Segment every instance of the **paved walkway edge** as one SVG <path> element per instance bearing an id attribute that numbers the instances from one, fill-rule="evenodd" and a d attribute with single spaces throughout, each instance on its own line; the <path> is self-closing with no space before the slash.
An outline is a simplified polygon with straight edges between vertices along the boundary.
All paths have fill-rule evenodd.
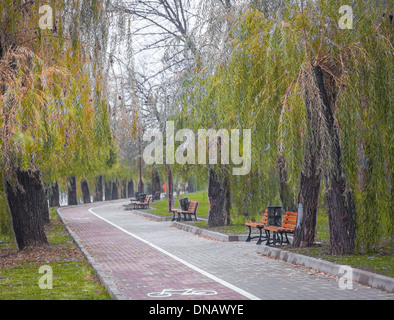
<path id="1" fill-rule="evenodd" d="M 135 210 L 126 210 L 124 211 L 128 212 L 151 219 L 157 221 L 168 221 L 172 220 L 172 215 L 165 216 L 161 216 L 156 214 L 143 211 Z"/>
<path id="2" fill-rule="evenodd" d="M 198 234 L 212 238 L 221 241 L 225 242 L 230 241 L 246 241 L 247 237 L 247 235 L 235 235 L 231 234 L 229 235 L 217 232 L 212 231 L 202 228 L 188 224 L 175 221 L 173 222 L 172 222 L 171 226 L 178 228 L 191 233 Z"/>
<path id="3" fill-rule="evenodd" d="M 345 274 L 339 272 L 341 265 L 336 264 L 331 262 L 291 252 L 284 250 L 263 245 L 250 244 L 256 246 L 256 251 L 264 255 L 285 261 L 293 264 L 311 268 L 335 275 L 340 277 Z M 97 264 L 92 256 L 88 253 L 80 242 L 78 236 L 72 232 L 59 214 L 59 210 L 63 209 L 68 207 L 57 208 L 57 213 L 66 228 L 86 257 L 94 270 L 95 270 L 100 280 L 105 287 L 113 300 L 124 300 L 126 299 L 116 287 L 112 278 L 105 274 L 102 270 L 99 264 Z M 389 292 L 394 294 L 394 279 L 390 277 L 385 276 L 353 268 L 353 281 Z M 234 237 L 231 235 L 227 235 L 174 221 L 170 225 L 192 233 L 199 234 L 222 241 L 242 241 L 239 236 Z M 140 211 L 134 210 L 129 212 L 154 219 L 155 215 L 157 221 L 165 221 L 167 217 L 159 217 L 156 215 Z"/>
<path id="4" fill-rule="evenodd" d="M 311 257 L 268 246 L 251 244 L 256 246 L 256 251 L 264 255 L 282 260 L 290 263 L 307 267 L 329 273 L 339 277 L 344 276 L 344 272 L 340 272 L 341 265 L 331 262 Z M 390 277 L 381 275 L 358 269 L 352 267 L 352 272 L 353 280 L 361 284 L 376 288 L 392 293 L 394 293 L 394 279 Z M 173 221 L 172 226 L 176 227 L 185 231 L 210 237 L 220 241 L 245 241 L 247 236 L 243 235 L 227 235 L 182 223 Z"/>
<path id="5" fill-rule="evenodd" d="M 318 270 L 335 275 L 340 277 L 344 276 L 344 272 L 340 272 L 341 265 L 331 262 L 283 250 L 276 248 L 265 246 L 257 246 L 257 252 L 267 256 L 277 258 L 290 263 Z M 381 275 L 358 269 L 352 267 L 352 273 L 353 281 L 392 293 L 394 292 L 394 279 L 390 277 Z"/>
<path id="6" fill-rule="evenodd" d="M 60 210 L 68 207 L 58 208 L 56 210 L 58 216 L 72 237 L 87 259 L 89 263 L 93 269 L 96 273 L 102 284 L 110 295 L 113 300 L 126 300 L 126 298 L 117 288 L 113 280 L 113 278 L 105 274 L 99 264 L 95 262 L 94 258 L 88 253 L 80 241 L 78 236 L 71 230 L 65 222 L 62 217 L 59 213 L 59 209 Z"/>

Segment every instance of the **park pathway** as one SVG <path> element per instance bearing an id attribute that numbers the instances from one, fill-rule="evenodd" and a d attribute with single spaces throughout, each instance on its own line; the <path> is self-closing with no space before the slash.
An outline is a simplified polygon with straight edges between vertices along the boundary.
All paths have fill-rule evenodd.
<path id="1" fill-rule="evenodd" d="M 377 299 L 394 300 L 394 295 L 380 290 L 354 283 L 352 289 L 340 289 L 337 277 L 275 259 L 263 256 L 257 252 L 255 243 L 237 242 L 220 242 L 172 227 L 169 221 L 158 222 L 124 210 L 122 205 L 129 201 L 124 200 L 59 209 L 59 214 L 74 237 L 87 255 L 115 298 L 121 299 L 145 300 L 149 299 L 178 300 L 184 299 L 203 300 L 286 299 L 332 299 L 339 300 L 366 299 L 370 300 Z"/>

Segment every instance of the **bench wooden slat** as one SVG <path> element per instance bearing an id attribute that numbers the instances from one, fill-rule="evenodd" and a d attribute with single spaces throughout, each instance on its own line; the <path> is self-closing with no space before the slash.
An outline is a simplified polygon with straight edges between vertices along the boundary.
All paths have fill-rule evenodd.
<path id="1" fill-rule="evenodd" d="M 185 211 L 181 209 L 172 209 L 171 211 L 173 214 L 173 222 L 175 219 L 175 214 L 178 214 L 178 222 L 180 218 L 180 214 L 187 215 L 185 214 L 192 216 L 190 215 L 194 215 L 195 217 L 196 222 L 197 220 L 197 211 L 199 203 L 199 201 L 193 200 L 192 199 L 189 203 L 188 209 L 189 210 Z M 186 215 L 185 218 L 186 220 Z M 191 217 L 190 218 L 191 220 Z"/>
<path id="2" fill-rule="evenodd" d="M 282 220 L 282 225 L 279 227 L 272 227 L 274 226 L 266 227 L 265 229 L 267 236 L 267 245 L 278 243 L 283 244 L 284 242 L 290 244 L 289 239 L 288 241 L 287 233 L 294 233 L 297 223 L 297 219 L 298 213 L 294 212 L 290 212 L 288 211 L 283 215 Z M 272 241 L 270 241 L 270 232 L 273 232 L 273 237 Z M 283 235 L 286 237 L 285 242 L 283 239 Z M 280 240 L 278 236 L 279 236 L 280 234 Z"/>

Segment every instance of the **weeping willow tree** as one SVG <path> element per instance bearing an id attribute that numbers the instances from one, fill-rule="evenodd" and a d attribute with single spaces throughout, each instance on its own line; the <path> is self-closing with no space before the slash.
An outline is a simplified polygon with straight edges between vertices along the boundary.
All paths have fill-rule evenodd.
<path id="1" fill-rule="evenodd" d="M 104 4 L 95 0 L 81 2 L 73 1 L 59 2 L 51 1 L 50 6 L 42 7 L 44 3 L 40 1 L 26 1 L 9 0 L 0 2 L 1 27 L 0 32 L 0 92 L 1 124 L 0 138 L 1 162 L 4 190 L 11 215 L 14 234 L 19 249 L 34 246 L 46 245 L 47 241 L 42 224 L 49 212 L 43 186 L 43 179 L 51 183 L 55 177 L 64 177 L 74 174 L 88 175 L 105 166 L 112 145 L 105 93 L 104 56 L 99 53 L 106 46 L 105 33 Z"/>
<path id="2" fill-rule="evenodd" d="M 278 18 L 267 19 L 260 11 L 248 10 L 242 17 L 230 35 L 233 49 L 231 57 L 214 72 L 199 70 L 194 79 L 192 95 L 186 98 L 182 118 L 189 119 L 188 124 L 195 127 L 224 128 L 253 128 L 252 153 L 252 169 L 249 177 L 231 177 L 230 185 L 238 196 L 232 211 L 243 212 L 260 209 L 244 206 L 246 197 L 252 198 L 251 204 L 263 200 L 262 207 L 279 198 L 293 206 L 301 202 L 304 209 L 300 225 L 296 231 L 294 245 L 299 246 L 313 246 L 316 230 L 316 218 L 321 182 L 324 181 L 324 195 L 329 222 L 331 254 L 344 254 L 354 252 L 357 231 L 358 248 L 376 246 L 383 238 L 390 241 L 392 230 L 391 198 L 392 116 L 392 52 L 392 26 L 387 14 L 391 9 L 385 1 L 377 1 L 373 4 L 359 3 L 353 5 L 354 29 L 340 29 L 338 23 L 344 14 L 339 12 L 342 4 L 338 1 L 311 1 L 299 6 L 289 0 Z M 256 184 L 251 188 L 253 178 Z"/>

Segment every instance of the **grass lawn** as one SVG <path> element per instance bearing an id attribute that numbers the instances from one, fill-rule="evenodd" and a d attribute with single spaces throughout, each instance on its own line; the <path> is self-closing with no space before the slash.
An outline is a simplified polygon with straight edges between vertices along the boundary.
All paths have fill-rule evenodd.
<path id="1" fill-rule="evenodd" d="M 323 209 L 319 211 L 317 224 L 316 241 L 320 244 L 314 247 L 300 249 L 296 248 L 286 247 L 290 251 L 314 257 L 344 265 L 352 266 L 359 269 L 382 274 L 387 276 L 394 277 L 394 272 L 393 251 L 389 249 L 382 249 L 376 252 L 341 256 L 334 256 L 329 254 L 329 230 L 327 216 L 325 210 Z"/>
<path id="2" fill-rule="evenodd" d="M 208 201 L 207 192 L 206 190 L 202 190 L 191 194 L 184 194 L 175 198 L 175 204 L 174 208 L 179 208 L 179 204 L 178 199 L 182 198 L 187 197 L 191 200 L 195 200 L 199 201 L 199 205 L 197 215 L 199 217 L 207 218 L 208 216 L 209 205 Z M 150 206 L 156 209 L 146 211 L 162 216 L 171 216 L 168 213 L 168 204 L 166 198 L 159 201 L 151 202 Z"/>
<path id="3" fill-rule="evenodd" d="M 12 244 L 0 245 L 0 300 L 109 300 L 111 299 L 104 286 L 101 285 L 94 271 L 88 264 L 83 254 L 73 240 L 56 214 L 55 209 L 51 209 L 51 220 L 50 224 L 46 226 L 46 232 L 50 245 L 48 248 L 33 250 L 20 251 Z M 39 285 L 40 278 L 44 277 L 42 280 L 44 285 L 48 284 L 47 278 L 50 274 L 39 273 L 41 266 L 49 266 L 52 270 L 52 289 L 41 289 Z"/>

